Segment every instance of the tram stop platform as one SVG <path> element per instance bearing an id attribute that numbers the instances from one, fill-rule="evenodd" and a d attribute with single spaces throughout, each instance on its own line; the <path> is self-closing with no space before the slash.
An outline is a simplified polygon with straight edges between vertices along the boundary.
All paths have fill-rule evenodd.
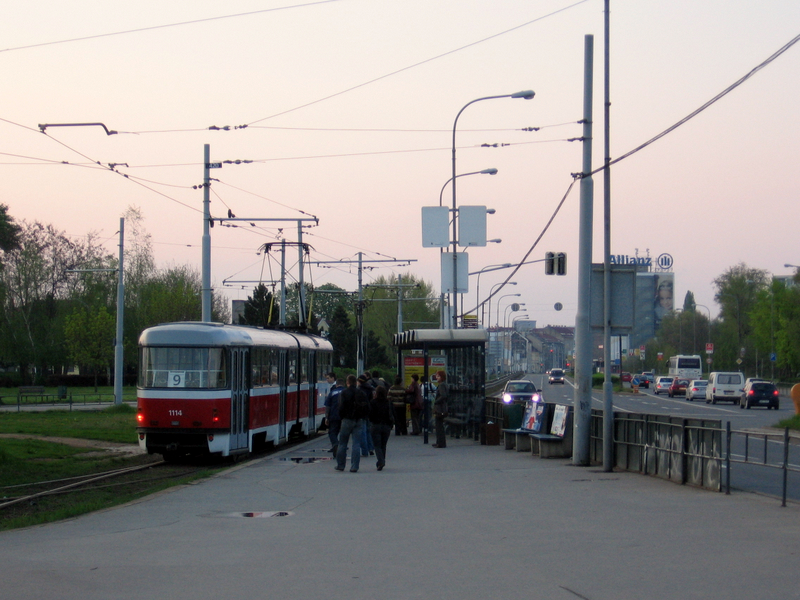
<path id="1" fill-rule="evenodd" d="M 422 444 L 422 437 L 391 435 L 385 469 L 377 472 L 374 457 L 364 457 L 359 473 L 334 471 L 324 436 L 264 458 L 237 465 L 210 479 L 166 491 L 127 505 L 62 522 L 0 533 L 0 597 L 9 599 L 124 600 L 163 598 L 262 598 L 375 600 L 512 598 L 594 600 L 698 598 L 709 599 L 798 597 L 797 570 L 800 553 L 800 511 L 795 503 L 781 509 L 779 500 L 736 491 L 730 496 L 630 473 L 605 473 L 598 467 L 575 467 L 566 459 L 541 459 L 464 439 L 449 439 L 445 450 Z"/>

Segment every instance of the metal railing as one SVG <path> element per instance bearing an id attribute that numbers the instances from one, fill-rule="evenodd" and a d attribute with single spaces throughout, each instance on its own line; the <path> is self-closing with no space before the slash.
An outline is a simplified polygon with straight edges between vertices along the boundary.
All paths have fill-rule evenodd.
<path id="1" fill-rule="evenodd" d="M 726 425 L 726 451 L 725 455 L 726 471 L 725 493 L 730 495 L 732 464 L 744 464 L 770 468 L 780 470 L 782 478 L 781 487 L 782 507 L 786 506 L 789 472 L 799 473 L 800 469 L 789 465 L 790 438 L 788 426 L 781 433 L 751 432 L 740 430 L 732 430 L 729 421 Z M 744 444 L 743 458 L 734 458 L 733 447 L 736 437 L 741 437 Z M 770 462 L 769 443 L 780 444 L 779 453 L 776 461 Z M 760 440 L 759 448 L 753 448 L 753 455 L 751 455 L 751 440 Z"/>

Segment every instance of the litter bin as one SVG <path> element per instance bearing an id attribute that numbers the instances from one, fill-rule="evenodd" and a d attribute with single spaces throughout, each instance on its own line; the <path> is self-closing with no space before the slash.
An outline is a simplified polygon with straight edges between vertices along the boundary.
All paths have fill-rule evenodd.
<path id="1" fill-rule="evenodd" d="M 59 385 L 57 391 L 58 399 L 62 400 L 67 398 L 67 386 L 63 385 Z"/>
<path id="2" fill-rule="evenodd" d="M 503 404 L 503 411 L 505 428 L 512 429 L 518 429 L 521 427 L 524 411 L 524 405 L 515 403 L 513 404 Z"/>
<path id="3" fill-rule="evenodd" d="M 481 424 L 480 430 L 481 438 L 481 445 L 499 445 L 500 441 L 500 428 L 499 424 L 490 422 L 486 424 Z"/>

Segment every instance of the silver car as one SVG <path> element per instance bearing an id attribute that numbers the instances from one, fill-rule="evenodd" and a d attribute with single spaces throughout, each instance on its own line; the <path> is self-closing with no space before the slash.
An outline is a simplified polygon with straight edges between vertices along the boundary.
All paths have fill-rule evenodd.
<path id="1" fill-rule="evenodd" d="M 656 381 L 654 393 L 658 395 L 662 392 L 668 393 L 670 385 L 671 385 L 674 378 L 672 377 L 662 376 L 658 377 Z"/>
<path id="2" fill-rule="evenodd" d="M 707 380 L 691 380 L 686 389 L 685 396 L 687 401 L 693 401 L 698 398 L 702 400 L 705 400 L 707 384 Z"/>

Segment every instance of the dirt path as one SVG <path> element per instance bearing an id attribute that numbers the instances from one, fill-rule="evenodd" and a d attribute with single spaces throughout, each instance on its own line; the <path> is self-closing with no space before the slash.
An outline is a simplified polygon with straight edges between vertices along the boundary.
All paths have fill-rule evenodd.
<path id="1" fill-rule="evenodd" d="M 132 455 L 146 453 L 137 444 L 126 444 L 107 441 L 77 438 L 59 437 L 53 437 L 30 434 L 0 434 L 0 439 L 10 438 L 11 439 L 32 439 L 62 444 L 75 447 L 96 449 L 101 452 L 112 452 L 122 454 L 128 454 Z"/>

